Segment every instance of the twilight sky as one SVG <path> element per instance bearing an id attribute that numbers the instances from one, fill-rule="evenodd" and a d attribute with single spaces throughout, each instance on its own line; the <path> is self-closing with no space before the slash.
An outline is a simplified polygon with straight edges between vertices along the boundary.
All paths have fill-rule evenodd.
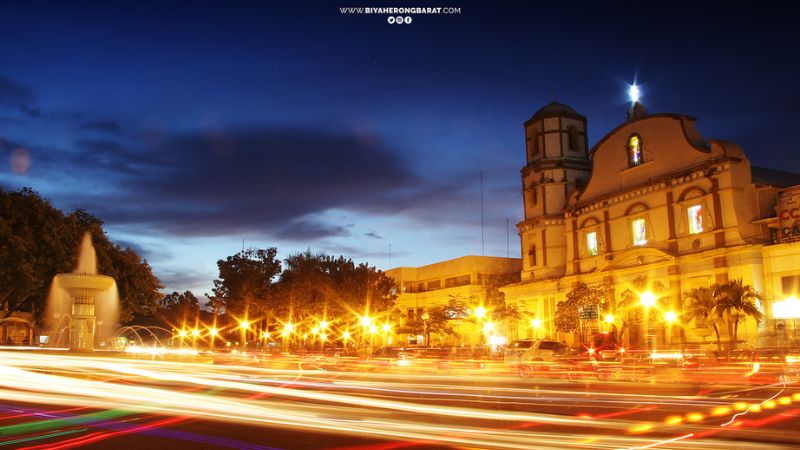
<path id="1" fill-rule="evenodd" d="M 480 171 L 484 179 L 485 255 L 506 256 L 506 219 L 510 219 L 510 256 L 520 256 L 515 224 L 522 219 L 519 169 L 524 165 L 523 122 L 554 97 L 588 116 L 591 145 L 625 119 L 627 84 L 637 80 L 648 112 L 678 112 L 694 116 L 704 137 L 737 141 L 755 165 L 800 172 L 800 149 L 793 134 L 800 104 L 800 37 L 796 19 L 777 1 L 741 8 L 733 3 L 618 1 L 557 2 L 375 1 L 332 0 L 316 2 L 19 2 L 0 5 L 0 184 L 5 190 L 31 186 L 64 211 L 82 207 L 104 220 L 111 239 L 146 256 L 167 291 L 192 289 L 198 296 L 210 291 L 217 261 L 246 247 L 278 247 L 281 258 L 305 249 L 343 255 L 385 269 L 401 265 L 416 266 L 481 252 Z M 390 25 L 385 14 L 341 14 L 340 6 L 448 6 L 460 8 L 460 14 L 414 15 L 412 24 Z"/>

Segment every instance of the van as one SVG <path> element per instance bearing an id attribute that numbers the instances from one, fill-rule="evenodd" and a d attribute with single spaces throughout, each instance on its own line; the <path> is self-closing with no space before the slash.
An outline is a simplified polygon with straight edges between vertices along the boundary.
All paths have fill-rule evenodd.
<path id="1" fill-rule="evenodd" d="M 536 340 L 531 339 L 513 340 L 508 346 L 504 355 L 504 363 L 514 366 L 522 364 L 527 364 L 533 361 L 555 361 L 559 358 L 569 354 L 570 351 L 568 346 L 553 340 L 542 339 Z"/>

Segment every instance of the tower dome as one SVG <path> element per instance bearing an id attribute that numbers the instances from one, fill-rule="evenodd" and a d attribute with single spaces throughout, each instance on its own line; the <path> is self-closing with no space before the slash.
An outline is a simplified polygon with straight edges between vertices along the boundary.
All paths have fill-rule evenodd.
<path id="1" fill-rule="evenodd" d="M 525 124 L 546 118 L 555 117 L 567 117 L 579 120 L 586 121 L 586 118 L 571 107 L 565 104 L 553 101 L 538 110 Z"/>

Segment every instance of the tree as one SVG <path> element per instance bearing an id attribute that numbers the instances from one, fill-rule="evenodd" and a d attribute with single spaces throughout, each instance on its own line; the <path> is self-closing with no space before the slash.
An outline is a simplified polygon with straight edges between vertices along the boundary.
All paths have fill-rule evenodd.
<path id="1" fill-rule="evenodd" d="M 567 294 L 565 300 L 557 303 L 554 319 L 555 326 L 557 331 L 566 333 L 570 333 L 580 330 L 579 307 L 592 306 L 598 306 L 598 312 L 602 314 L 607 308 L 607 297 L 609 289 L 608 285 L 601 285 L 597 287 L 590 287 L 585 283 L 579 282 L 576 287 Z M 584 335 L 580 338 L 584 341 Z"/>
<path id="2" fill-rule="evenodd" d="M 255 313 L 267 308 L 272 290 L 273 281 L 281 271 L 281 262 L 276 259 L 277 249 L 273 247 L 266 249 L 248 249 L 218 261 L 219 278 L 214 280 L 213 297 L 217 308 L 224 308 L 225 312 L 242 318 L 251 315 L 251 306 Z"/>
<path id="3" fill-rule="evenodd" d="M 762 319 L 763 315 L 757 306 L 756 301 L 761 301 L 762 295 L 749 285 L 744 285 L 741 278 L 732 280 L 717 287 L 716 292 L 717 302 L 714 308 L 714 315 L 721 319 L 725 317 L 730 327 L 732 324 L 733 332 L 733 339 L 731 343 L 731 348 L 735 350 L 738 337 L 738 326 L 740 321 L 746 320 L 747 316 L 752 317 L 758 322 Z"/>
<path id="4" fill-rule="evenodd" d="M 0 304 L 6 317 L 15 311 L 25 310 L 34 312 L 37 321 L 41 322 L 50 285 L 55 274 L 71 272 L 76 267 L 77 251 L 82 235 L 87 231 L 91 233 L 97 256 L 98 272 L 116 278 L 120 301 L 120 318 L 123 323 L 129 321 L 135 313 L 149 314 L 154 310 L 160 295 L 158 291 L 161 286 L 148 264 L 131 248 L 124 249 L 110 241 L 102 228 L 103 222 L 86 211 L 79 209 L 65 215 L 28 187 L 17 191 L 7 192 L 0 189 Z"/>
<path id="5" fill-rule="evenodd" d="M 308 251 L 289 256 L 285 261 L 285 268 L 277 284 L 277 291 L 280 301 L 274 304 L 276 313 L 288 318 L 297 323 L 322 319 L 333 320 L 345 320 L 362 314 L 389 313 L 396 298 L 396 287 L 393 280 L 380 271 L 366 264 L 355 264 L 352 260 L 341 256 L 335 257 L 320 253 L 314 254 Z"/>
<path id="6" fill-rule="evenodd" d="M 200 309 L 198 300 L 190 290 L 182 293 L 175 291 L 163 297 L 159 302 L 159 315 L 163 321 L 171 326 L 176 327 L 182 326 L 185 324 L 192 324 L 198 318 Z"/>
<path id="7" fill-rule="evenodd" d="M 688 301 L 685 308 L 685 316 L 687 320 L 696 319 L 698 326 L 704 325 L 712 328 L 716 335 L 717 351 L 721 351 L 721 341 L 717 315 L 715 313 L 715 308 L 717 304 L 717 299 L 715 296 L 716 287 L 701 287 L 692 289 L 683 294 Z"/>
<path id="8" fill-rule="evenodd" d="M 50 283 L 54 276 L 58 273 L 71 271 L 75 266 L 76 256 L 75 247 L 79 241 L 75 223 L 70 221 L 58 210 L 36 192 L 27 187 L 15 192 L 6 192 L 0 189 L 0 301 L 5 317 L 18 310 L 43 311 Z"/>
<path id="9" fill-rule="evenodd" d="M 426 332 L 451 336 L 458 334 L 454 326 L 454 322 L 464 320 L 472 321 L 470 308 L 460 295 L 451 295 L 446 304 L 433 307 L 428 309 L 429 318 Z M 403 325 L 397 329 L 397 333 L 403 334 L 420 335 L 426 331 L 425 322 L 419 317 L 409 317 L 403 314 Z"/>

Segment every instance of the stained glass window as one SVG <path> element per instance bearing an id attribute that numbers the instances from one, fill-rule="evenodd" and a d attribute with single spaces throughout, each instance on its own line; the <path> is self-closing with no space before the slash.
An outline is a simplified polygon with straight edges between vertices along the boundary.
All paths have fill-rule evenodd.
<path id="1" fill-rule="evenodd" d="M 701 205 L 695 205 L 687 208 L 689 227 L 689 233 L 692 234 L 703 233 L 703 213 Z"/>
<path id="2" fill-rule="evenodd" d="M 641 165 L 643 161 L 643 155 L 641 138 L 637 135 L 632 135 L 629 139 L 628 144 L 629 167 Z"/>
<path id="3" fill-rule="evenodd" d="M 632 221 L 631 224 L 632 226 L 633 244 L 635 246 L 647 245 L 646 229 L 646 223 L 644 218 L 640 218 Z"/>
<path id="4" fill-rule="evenodd" d="M 594 256 L 598 255 L 597 232 L 590 232 L 586 234 L 586 242 L 587 248 L 589 255 Z"/>

